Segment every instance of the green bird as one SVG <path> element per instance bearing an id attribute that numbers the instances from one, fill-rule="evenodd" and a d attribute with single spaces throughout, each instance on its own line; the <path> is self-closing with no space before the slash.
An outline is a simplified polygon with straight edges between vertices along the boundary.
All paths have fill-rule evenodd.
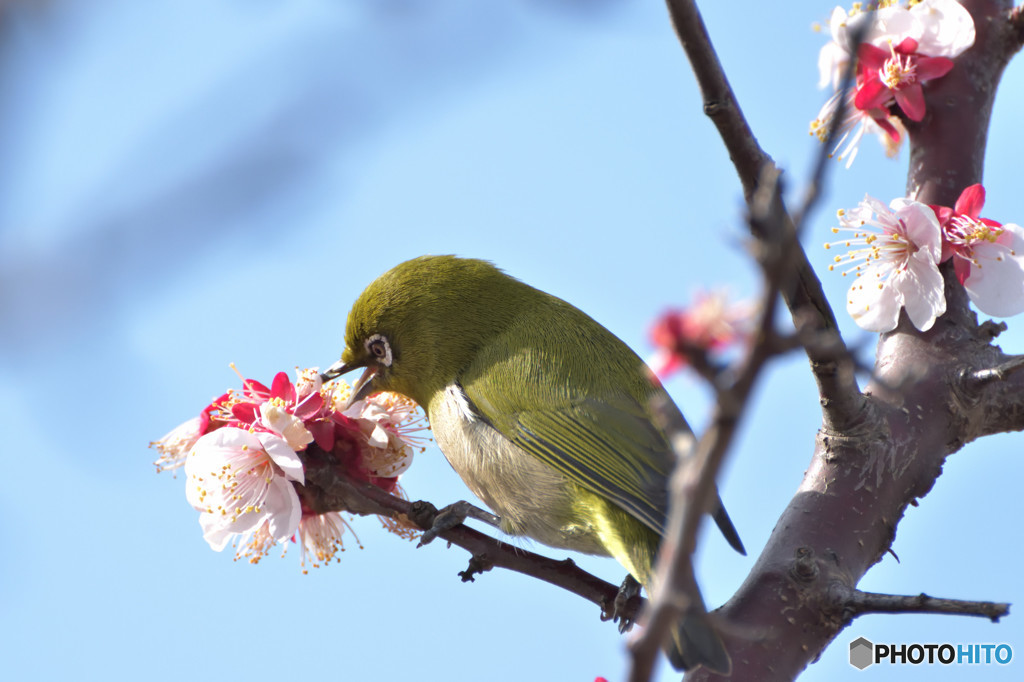
<path id="1" fill-rule="evenodd" d="M 323 375 L 329 379 L 359 367 L 366 370 L 353 387 L 352 401 L 380 391 L 393 391 L 413 399 L 425 410 L 440 450 L 473 493 L 499 515 L 502 532 L 529 537 L 548 546 L 615 558 L 650 592 L 655 558 L 665 526 L 669 502 L 668 480 L 676 460 L 667 435 L 655 422 L 651 400 L 660 400 L 673 423 L 689 432 L 685 419 L 643 362 L 625 343 L 576 307 L 507 275 L 489 262 L 448 256 L 424 256 L 400 264 L 371 283 L 359 297 L 348 315 L 342 358 Z M 668 653 L 675 668 L 686 669 L 702 664 L 718 672 L 730 670 L 729 656 L 700 606 L 680 622 Z M 719 498 L 713 516 L 733 548 L 746 553 Z"/>

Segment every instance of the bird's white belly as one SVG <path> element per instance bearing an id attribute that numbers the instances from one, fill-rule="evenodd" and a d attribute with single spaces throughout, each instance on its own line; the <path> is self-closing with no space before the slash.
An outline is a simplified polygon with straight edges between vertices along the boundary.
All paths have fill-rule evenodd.
<path id="1" fill-rule="evenodd" d="M 502 531 L 514 535 L 525 535 L 547 545 L 593 554 L 607 554 L 589 521 L 581 516 L 574 502 L 578 488 L 567 477 L 505 438 L 500 432 L 474 415 L 460 387 L 454 384 L 446 388 L 442 398 L 433 401 L 428 415 L 435 438 L 443 454 L 473 493 L 502 518 Z"/>

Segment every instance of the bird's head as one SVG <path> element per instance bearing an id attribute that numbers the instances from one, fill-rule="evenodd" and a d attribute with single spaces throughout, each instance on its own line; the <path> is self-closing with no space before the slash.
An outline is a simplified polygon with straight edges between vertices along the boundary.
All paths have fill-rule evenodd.
<path id="1" fill-rule="evenodd" d="M 433 396 L 458 377 L 472 362 L 479 347 L 504 329 L 532 290 L 486 261 L 445 256 L 423 256 L 400 264 L 379 277 L 366 288 L 353 305 L 347 320 L 344 350 L 339 360 L 322 375 L 326 381 L 356 369 L 364 369 L 363 374 L 353 386 L 351 402 L 384 390 L 399 392 L 426 407 Z"/>

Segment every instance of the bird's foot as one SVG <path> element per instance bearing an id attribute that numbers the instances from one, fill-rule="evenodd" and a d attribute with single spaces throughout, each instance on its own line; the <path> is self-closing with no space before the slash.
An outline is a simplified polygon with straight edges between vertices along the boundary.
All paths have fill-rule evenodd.
<path id="1" fill-rule="evenodd" d="M 628 608 L 629 601 L 634 598 L 638 598 L 641 590 L 641 585 L 631 574 L 627 574 L 621 585 L 613 603 L 612 614 L 612 619 L 619 623 L 619 632 L 622 633 L 628 632 L 632 627 L 635 621 L 633 617 L 637 610 Z"/>
<path id="2" fill-rule="evenodd" d="M 441 533 L 462 524 L 468 518 L 474 518 L 485 522 L 495 527 L 500 527 L 500 517 L 477 507 L 466 501 L 458 501 L 439 511 L 434 518 L 431 527 L 422 534 L 418 546 L 422 546 L 431 542 Z"/>

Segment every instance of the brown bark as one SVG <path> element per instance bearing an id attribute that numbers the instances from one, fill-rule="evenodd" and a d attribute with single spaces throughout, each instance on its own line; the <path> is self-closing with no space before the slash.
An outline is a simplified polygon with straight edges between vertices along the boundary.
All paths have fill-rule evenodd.
<path id="1" fill-rule="evenodd" d="M 770 539 L 742 587 L 718 612 L 733 661 L 732 680 L 784 680 L 796 678 L 859 612 L 849 600 L 862 576 L 889 550 L 906 507 L 929 492 L 940 474 L 946 457 L 980 436 L 1024 428 L 1024 377 L 1014 371 L 1019 363 L 992 344 L 993 324 L 979 325 L 962 288 L 946 267 L 947 312 L 929 332 L 918 332 L 904 317 L 896 331 L 883 335 L 877 348 L 875 374 L 857 411 L 829 421 L 819 432 L 816 448 L 799 490 L 781 516 Z M 981 179 L 988 125 L 997 84 L 1006 62 L 1019 46 L 1020 30 L 1010 19 L 1011 3 L 993 0 L 963 0 L 976 21 L 976 45 L 958 59 L 952 73 L 926 88 L 928 113 L 923 121 L 909 127 L 911 148 L 907 195 L 920 201 L 952 206 L 962 189 Z M 695 681 L 718 678 L 700 669 L 686 677 Z M 1001 366 L 1005 371 L 985 372 Z"/>

